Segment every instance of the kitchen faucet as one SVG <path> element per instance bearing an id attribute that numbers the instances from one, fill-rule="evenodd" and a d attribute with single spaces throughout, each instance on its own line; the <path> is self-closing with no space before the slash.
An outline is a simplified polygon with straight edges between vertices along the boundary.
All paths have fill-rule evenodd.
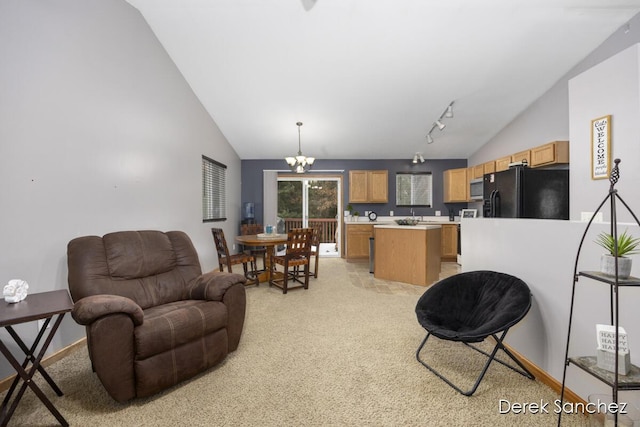
<path id="1" fill-rule="evenodd" d="M 415 212 L 413 207 L 411 207 L 410 210 L 411 215 L 414 219 L 416 217 Z M 420 216 L 420 221 L 423 221 L 423 216 Z"/>

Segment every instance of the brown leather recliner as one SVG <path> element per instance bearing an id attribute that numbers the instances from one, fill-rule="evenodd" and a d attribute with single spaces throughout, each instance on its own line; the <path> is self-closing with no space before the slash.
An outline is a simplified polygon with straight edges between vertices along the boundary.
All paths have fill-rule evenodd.
<path id="1" fill-rule="evenodd" d="M 71 315 L 76 322 L 86 326 L 89 355 L 95 372 L 109 394 L 117 401 L 122 402 L 135 397 L 149 396 L 191 377 L 217 364 L 238 347 L 244 323 L 246 302 L 244 284 L 246 279 L 240 274 L 214 271 L 203 275 L 196 251 L 189 237 L 184 232 L 136 231 L 109 233 L 103 237 L 93 236 L 80 237 L 70 241 L 67 248 L 70 292 L 75 304 Z"/>

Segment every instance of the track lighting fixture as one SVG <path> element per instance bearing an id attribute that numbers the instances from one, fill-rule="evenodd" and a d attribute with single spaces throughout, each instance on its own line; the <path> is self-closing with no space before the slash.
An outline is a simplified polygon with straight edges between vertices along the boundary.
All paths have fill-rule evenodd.
<path id="1" fill-rule="evenodd" d="M 431 128 L 426 136 L 427 142 L 429 144 L 433 144 L 434 140 L 431 134 L 436 127 L 442 132 L 446 126 L 442 121 L 442 119 L 447 118 L 453 118 L 453 111 L 452 107 L 455 101 L 452 101 L 446 108 L 439 118 L 433 124 Z"/>
<path id="2" fill-rule="evenodd" d="M 418 162 L 423 163 L 425 162 L 425 160 L 421 154 L 422 153 L 416 153 L 413 158 L 413 159 L 412 163 L 417 164 Z"/>

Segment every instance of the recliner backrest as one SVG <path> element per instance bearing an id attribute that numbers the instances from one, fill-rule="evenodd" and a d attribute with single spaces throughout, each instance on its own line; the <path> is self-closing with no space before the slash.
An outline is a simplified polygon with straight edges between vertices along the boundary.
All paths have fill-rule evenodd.
<path id="1" fill-rule="evenodd" d="M 165 232 L 147 230 L 145 231 L 127 231 L 111 233 L 104 236 L 87 236 L 74 239 L 68 244 L 69 288 L 74 302 L 89 295 L 106 294 L 123 296 L 133 300 L 144 309 L 154 306 L 185 299 L 189 282 L 201 274 L 199 259 L 191 241 L 185 233 L 177 231 Z"/>

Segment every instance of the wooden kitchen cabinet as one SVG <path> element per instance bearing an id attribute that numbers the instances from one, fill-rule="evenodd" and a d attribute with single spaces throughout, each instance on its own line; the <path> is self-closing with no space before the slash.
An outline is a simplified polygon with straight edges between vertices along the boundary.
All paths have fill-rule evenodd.
<path id="1" fill-rule="evenodd" d="M 569 141 L 555 141 L 532 149 L 531 152 L 531 160 L 530 165 L 533 167 L 546 166 L 556 164 L 569 164 Z"/>
<path id="2" fill-rule="evenodd" d="M 388 170 L 351 170 L 349 173 L 349 203 L 388 203 Z"/>
<path id="3" fill-rule="evenodd" d="M 483 178 L 484 173 L 484 164 L 480 164 L 475 166 L 471 168 L 469 168 L 473 170 L 472 175 L 469 179 L 476 179 Z"/>
<path id="4" fill-rule="evenodd" d="M 511 157 L 511 162 L 523 162 L 526 160 L 527 165 L 531 165 L 531 155 L 532 151 L 530 150 L 526 150 L 518 153 L 513 154 Z"/>
<path id="5" fill-rule="evenodd" d="M 368 196 L 368 192 L 367 171 L 363 170 L 351 170 L 349 173 L 349 203 L 363 203 L 367 202 Z"/>
<path id="6" fill-rule="evenodd" d="M 511 161 L 511 156 L 507 156 L 495 160 L 495 172 L 499 172 L 501 171 L 508 170 L 509 166 L 508 166 Z"/>
<path id="7" fill-rule="evenodd" d="M 352 260 L 360 260 L 369 258 L 369 238 L 373 236 L 373 224 L 348 224 L 346 227 L 346 257 L 347 261 Z"/>
<path id="8" fill-rule="evenodd" d="M 443 224 L 441 232 L 441 259 L 443 262 L 448 261 L 457 261 L 458 245 L 458 224 Z"/>
<path id="9" fill-rule="evenodd" d="M 369 198 L 371 203 L 388 203 L 388 170 L 375 170 L 370 172 L 368 176 L 369 186 Z"/>
<path id="10" fill-rule="evenodd" d="M 496 162 L 494 161 L 490 161 L 483 164 L 483 166 L 484 174 L 493 173 L 496 171 Z"/>
<path id="11" fill-rule="evenodd" d="M 492 173 L 496 171 L 496 161 L 490 161 L 479 165 L 474 166 L 469 168 L 468 179 L 470 181 L 476 179 L 482 179 L 485 174 Z"/>
<path id="12" fill-rule="evenodd" d="M 468 168 L 462 168 L 458 169 L 451 169 L 444 171 L 443 175 L 444 197 L 444 203 L 459 202 L 468 202 L 468 197 L 469 185 L 467 176 L 468 172 Z"/>

